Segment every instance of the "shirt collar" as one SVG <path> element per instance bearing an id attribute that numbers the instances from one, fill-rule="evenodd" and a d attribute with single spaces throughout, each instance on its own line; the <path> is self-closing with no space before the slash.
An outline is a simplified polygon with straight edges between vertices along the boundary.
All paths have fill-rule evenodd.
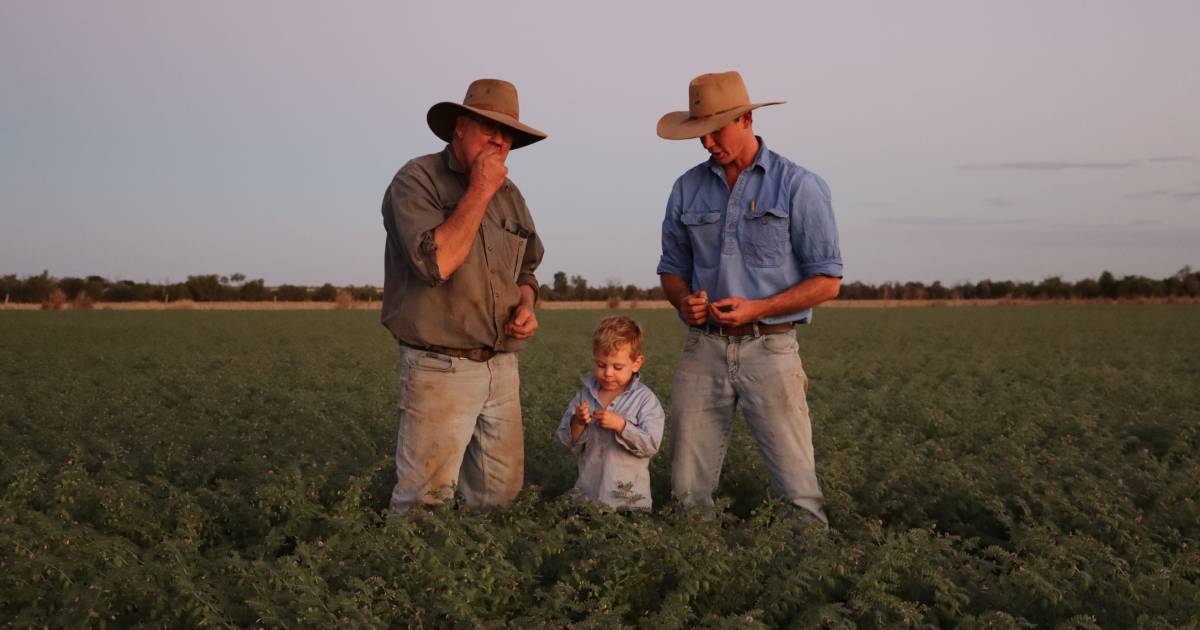
<path id="1" fill-rule="evenodd" d="M 451 148 L 451 145 L 447 144 L 442 154 L 444 163 L 450 170 L 457 173 L 466 174 L 467 172 L 465 168 L 461 165 L 455 156 Z"/>
<path id="2" fill-rule="evenodd" d="M 754 158 L 749 168 L 752 169 L 756 167 L 760 168 L 764 172 L 768 172 L 773 161 L 771 157 L 772 153 L 767 150 L 764 140 L 761 136 L 756 135 L 759 146 Z M 710 170 L 723 178 L 724 176 L 724 171 L 723 167 L 710 157 L 708 163 Z"/>

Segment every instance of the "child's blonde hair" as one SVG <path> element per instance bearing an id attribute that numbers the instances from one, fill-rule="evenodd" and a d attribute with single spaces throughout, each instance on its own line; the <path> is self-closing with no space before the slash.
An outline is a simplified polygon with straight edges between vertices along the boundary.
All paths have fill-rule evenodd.
<path id="1" fill-rule="evenodd" d="M 637 322 L 630 318 L 622 316 L 610 316 L 602 319 L 596 327 L 593 336 L 593 352 L 608 354 L 616 353 L 621 345 L 629 345 L 629 357 L 634 360 L 642 354 L 644 336 L 642 329 Z"/>

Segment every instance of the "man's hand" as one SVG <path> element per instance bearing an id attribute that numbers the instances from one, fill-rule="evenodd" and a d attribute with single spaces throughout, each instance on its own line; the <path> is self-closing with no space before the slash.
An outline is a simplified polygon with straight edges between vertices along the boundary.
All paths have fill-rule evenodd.
<path id="1" fill-rule="evenodd" d="M 702 290 L 686 296 L 679 303 L 678 309 L 683 320 L 690 325 L 702 325 L 705 323 L 709 305 L 707 292 Z"/>
<path id="2" fill-rule="evenodd" d="M 512 316 L 505 326 L 505 334 L 514 339 L 522 340 L 532 337 L 535 333 L 538 327 L 538 322 L 533 308 L 523 301 L 514 308 Z"/>
<path id="3" fill-rule="evenodd" d="M 721 326 L 735 326 L 761 319 L 763 315 L 760 302 L 737 296 L 733 296 L 711 303 L 708 312 Z"/>
<path id="4" fill-rule="evenodd" d="M 505 162 L 508 151 L 489 144 L 482 149 L 471 166 L 469 186 L 476 189 L 488 199 L 492 197 L 504 183 L 508 170 Z"/>
<path id="5" fill-rule="evenodd" d="M 611 430 L 620 433 L 626 428 L 626 420 L 618 414 L 601 409 L 595 412 L 594 417 L 595 421 L 603 428 Z"/>

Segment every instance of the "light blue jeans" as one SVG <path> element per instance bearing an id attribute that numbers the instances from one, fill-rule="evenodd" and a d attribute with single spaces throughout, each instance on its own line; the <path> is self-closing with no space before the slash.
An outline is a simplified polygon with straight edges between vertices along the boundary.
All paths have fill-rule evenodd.
<path id="1" fill-rule="evenodd" d="M 467 507 L 486 508 L 507 505 L 513 501 L 523 485 L 524 457 L 517 354 L 499 353 L 486 363 L 400 346 L 399 395 L 399 425 L 395 461 L 398 480 L 391 497 L 390 506 L 393 513 L 405 512 L 417 503 L 438 503 L 451 498 L 455 488 Z"/>
<path id="2" fill-rule="evenodd" d="M 773 491 L 827 523 L 822 496 L 816 475 L 809 410 L 806 399 L 808 380 L 804 372 L 794 331 L 759 336 L 723 337 L 692 328 L 688 333 L 672 390 L 673 465 L 672 470 L 672 493 L 685 505 L 711 507 L 730 438 L 736 408 L 740 402 L 750 430 L 769 469 Z"/>

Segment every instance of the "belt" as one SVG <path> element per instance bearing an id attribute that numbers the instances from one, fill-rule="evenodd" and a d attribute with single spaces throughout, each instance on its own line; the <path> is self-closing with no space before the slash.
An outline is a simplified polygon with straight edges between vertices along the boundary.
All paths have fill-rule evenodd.
<path id="1" fill-rule="evenodd" d="M 402 342 L 400 344 L 414 349 L 427 351 L 459 358 L 463 358 L 478 362 L 485 362 L 493 358 L 498 353 L 495 349 L 487 348 L 457 349 L 433 345 L 423 346 L 418 346 Z"/>
<path id="2" fill-rule="evenodd" d="M 726 337 L 752 336 L 756 337 L 768 334 L 780 333 L 794 330 L 796 323 L 765 324 L 757 322 L 752 322 L 735 326 L 720 326 L 708 323 L 691 327 L 706 333 Z"/>

